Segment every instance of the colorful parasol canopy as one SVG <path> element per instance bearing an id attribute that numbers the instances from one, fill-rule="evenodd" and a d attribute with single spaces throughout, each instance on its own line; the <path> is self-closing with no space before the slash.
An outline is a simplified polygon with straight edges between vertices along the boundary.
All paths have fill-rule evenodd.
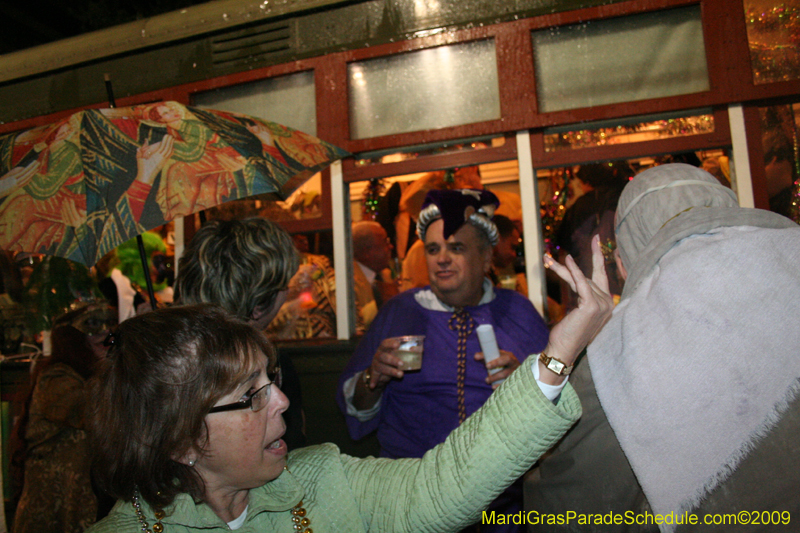
<path id="1" fill-rule="evenodd" d="M 279 199 L 288 196 L 311 176 L 349 153 L 317 138 L 285 126 L 243 115 L 187 106 L 174 102 L 161 102 L 139 106 L 81 111 L 53 124 L 0 137 L 0 248 L 63 257 L 90 266 L 119 244 L 182 215 L 189 215 L 225 202 L 259 194 L 274 193 Z"/>

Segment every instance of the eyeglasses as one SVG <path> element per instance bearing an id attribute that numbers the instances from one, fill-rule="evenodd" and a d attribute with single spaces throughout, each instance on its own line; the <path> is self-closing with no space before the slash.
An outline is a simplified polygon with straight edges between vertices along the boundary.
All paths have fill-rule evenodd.
<path id="1" fill-rule="evenodd" d="M 213 413 L 238 410 L 250 409 L 254 412 L 261 411 L 269 402 L 271 391 L 271 386 L 274 385 L 280 389 L 282 381 L 280 367 L 276 367 L 275 371 L 267 374 L 269 382 L 265 385 L 236 402 L 212 407 L 208 412 L 209 414 Z"/>

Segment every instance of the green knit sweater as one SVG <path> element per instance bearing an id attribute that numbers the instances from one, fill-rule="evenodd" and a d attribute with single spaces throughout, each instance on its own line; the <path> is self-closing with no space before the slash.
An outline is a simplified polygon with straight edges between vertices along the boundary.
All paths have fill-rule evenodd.
<path id="1" fill-rule="evenodd" d="M 489 399 L 482 408 L 472 415 L 441 444 L 432 449 L 421 459 L 355 458 L 341 454 L 332 443 L 292 451 L 288 457 L 289 471 L 260 488 L 251 490 L 246 520 L 238 532 L 293 532 L 290 509 L 302 500 L 315 533 L 407 532 L 411 533 L 456 531 L 481 519 L 481 513 L 496 496 L 523 473 L 562 436 L 581 414 L 579 399 L 569 385 L 564 389 L 557 406 L 547 400 L 539 390 L 528 364 L 523 364 Z M 205 504 L 195 504 L 188 495 L 181 495 L 165 510 L 164 533 L 173 533 L 230 531 L 227 525 Z M 88 529 L 87 533 L 119 533 L 140 531 L 140 526 L 131 503 L 120 501 L 105 520 Z M 152 509 L 144 503 L 142 509 L 151 528 L 155 521 Z"/>

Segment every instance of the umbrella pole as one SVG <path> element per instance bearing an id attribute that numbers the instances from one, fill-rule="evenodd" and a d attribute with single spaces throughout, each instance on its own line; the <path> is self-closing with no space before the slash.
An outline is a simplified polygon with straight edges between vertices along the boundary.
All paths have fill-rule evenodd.
<path id="1" fill-rule="evenodd" d="M 143 271 L 144 271 L 148 295 L 150 300 L 151 308 L 153 310 L 157 308 L 157 302 L 155 298 L 152 280 L 145 250 L 143 239 L 141 235 L 137 235 L 137 242 L 142 263 Z"/>
<path id="2" fill-rule="evenodd" d="M 148 296 L 150 301 L 151 309 L 157 309 L 157 302 L 155 298 L 151 274 L 147 259 L 147 256 L 141 235 L 137 235 L 137 242 L 145 278 L 146 282 Z M 104 75 L 105 86 L 107 91 L 110 109 L 116 107 L 110 75 L 106 72 Z"/>
<path id="3" fill-rule="evenodd" d="M 110 75 L 107 73 L 105 73 L 104 76 L 105 85 L 107 92 L 109 103 L 109 108 L 114 108 L 116 107 Z"/>

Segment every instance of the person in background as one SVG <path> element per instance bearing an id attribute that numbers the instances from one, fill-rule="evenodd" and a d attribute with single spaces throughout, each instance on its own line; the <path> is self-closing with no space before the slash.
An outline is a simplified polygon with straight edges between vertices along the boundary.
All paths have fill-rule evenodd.
<path id="1" fill-rule="evenodd" d="M 21 303 L 23 295 L 23 287 L 21 275 L 12 253 L 0 250 L 0 354 L 17 354 L 25 332 L 25 312 Z"/>
<path id="2" fill-rule="evenodd" d="M 368 329 L 379 309 L 388 299 L 397 294 L 397 286 L 390 280 L 385 280 L 391 259 L 392 246 L 388 239 L 387 233 L 379 223 L 371 221 L 360 221 L 352 224 L 352 234 L 354 265 L 353 270 L 355 299 L 359 317 L 357 331 L 362 333 Z"/>
<path id="3" fill-rule="evenodd" d="M 83 303 L 54 321 L 52 332 L 52 355 L 37 366 L 31 377 L 31 387 L 24 402 L 23 410 L 13 429 L 12 444 L 12 468 L 17 485 L 23 480 L 12 529 L 12 533 L 80 533 L 98 519 L 98 509 L 103 517 L 111 507 L 107 504 L 100 505 L 92 484 L 91 471 L 92 449 L 88 442 L 86 427 L 86 415 L 93 401 L 85 383 L 94 373 L 96 364 L 105 354 L 104 341 L 117 319 L 115 311 L 105 303 Z"/>
<path id="4" fill-rule="evenodd" d="M 384 305 L 340 376 L 337 398 L 352 438 L 359 439 L 376 430 L 383 457 L 420 457 L 445 439 L 449 433 L 486 402 L 499 381 L 509 376 L 529 354 L 541 351 L 548 342 L 548 329 L 529 300 L 514 291 L 494 288 L 487 275 L 492 259 L 492 246 L 498 242 L 497 229 L 490 219 L 498 203 L 496 196 L 487 190 L 430 190 L 420 213 L 418 231 L 426 256 L 430 287 L 402 292 Z M 401 362 L 394 354 L 402 335 L 425 335 L 422 369 L 418 372 L 404 372 Z M 501 356 L 485 364 L 475 328 L 482 324 L 493 324 Z M 519 512 L 522 504 L 521 486 L 517 485 L 490 509 L 500 512 Z M 488 526 L 484 531 L 516 531 L 520 527 Z M 501 370 L 491 376 L 487 370 L 496 368 Z"/>
<path id="5" fill-rule="evenodd" d="M 17 252 L 14 256 L 15 262 L 19 270 L 21 278 L 22 286 L 25 287 L 29 284 L 30 278 L 32 274 L 41 261 L 44 256 L 40 254 L 34 254 L 23 252 Z"/>
<path id="6" fill-rule="evenodd" d="M 175 277 L 175 251 L 174 232 L 171 223 L 160 227 L 158 232 L 167 250 L 154 252 L 151 256 L 153 267 L 154 282 L 158 284 L 165 282 L 169 289 L 170 299 L 170 303 L 174 294 L 173 290 Z"/>
<path id="7" fill-rule="evenodd" d="M 567 210 L 556 232 L 554 241 L 564 256 L 568 254 L 574 258 L 584 273 L 591 271 L 591 240 L 594 235 L 599 235 L 607 257 L 607 268 L 611 292 L 614 296 L 622 293 L 622 281 L 613 262 L 613 250 L 615 243 L 613 219 L 619 195 L 632 173 L 627 163 L 599 163 L 584 165 L 577 171 L 574 181 L 583 193 Z M 562 296 L 562 303 L 569 309 L 575 305 L 575 294 L 568 294 L 566 301 Z"/>
<path id="8" fill-rule="evenodd" d="M 111 267 L 110 273 L 100 283 L 101 288 L 106 296 L 118 309 L 119 323 L 135 315 L 140 311 L 148 310 L 153 307 L 147 301 L 147 287 L 137 240 L 135 238 L 127 241 L 116 248 L 111 259 L 102 258 L 106 270 Z M 155 232 L 143 232 L 142 237 L 150 271 L 146 274 L 151 277 L 156 298 L 161 303 L 171 303 L 173 299 L 173 288 L 168 286 L 166 280 L 158 281 L 158 273 L 153 261 L 154 255 L 165 253 L 167 248 L 161 237 Z M 102 275 L 100 267 L 97 274 Z"/>
<path id="9" fill-rule="evenodd" d="M 22 277 L 14 259 L 12 252 L 0 250 L 0 294 L 6 294 L 14 301 L 18 302 L 22 300 L 23 286 Z"/>
<path id="10" fill-rule="evenodd" d="M 792 207 L 794 183 L 797 177 L 794 164 L 795 158 L 794 148 L 790 139 L 780 127 L 765 132 L 762 142 L 764 154 L 764 161 L 770 210 L 787 217 L 792 218 Z"/>
<path id="11" fill-rule="evenodd" d="M 156 232 L 148 231 L 141 235 L 143 241 L 149 269 L 149 275 L 152 281 L 156 299 L 159 304 L 167 304 L 172 303 L 174 296 L 174 291 L 167 281 L 166 273 L 158 267 L 163 266 L 163 259 L 167 251 L 167 246 L 162 237 Z M 130 279 L 133 287 L 147 297 L 146 277 L 142 267 L 141 255 L 139 251 L 137 239 L 132 239 L 120 245 L 116 252 L 120 262 L 118 267 L 123 274 Z"/>
<path id="12" fill-rule="evenodd" d="M 108 303 L 117 310 L 119 323 L 135 315 L 135 310 L 146 301 L 143 294 L 134 289 L 130 281 L 118 268 L 119 262 L 115 248 L 104 256 L 94 265 L 93 270 L 98 281 L 98 286 Z"/>
<path id="13" fill-rule="evenodd" d="M 336 338 L 336 320 L 335 301 L 336 279 L 335 272 L 328 257 L 324 255 L 310 253 L 307 237 L 303 235 L 292 235 L 293 241 L 300 255 L 300 265 L 298 270 L 289 282 L 288 296 L 278 313 L 270 323 L 266 331 L 269 338 L 281 340 L 293 339 Z"/>
<path id="14" fill-rule="evenodd" d="M 516 272 L 516 265 L 518 257 L 517 251 L 522 241 L 521 235 L 515 224 L 507 217 L 495 214 L 492 219 L 498 230 L 498 242 L 493 249 L 492 269 L 490 275 L 495 286 L 515 290 L 526 297 L 528 293 L 527 283 L 524 272 Z"/>
<path id="15" fill-rule="evenodd" d="M 299 258 L 290 235 L 276 223 L 260 218 L 252 218 L 244 220 L 211 221 L 202 226 L 193 237 L 180 260 L 175 289 L 175 302 L 181 304 L 213 303 L 245 321 L 260 331 L 265 330 L 275 317 L 289 295 L 289 282 L 298 270 Z M 290 358 L 282 356 L 280 364 L 285 390 L 293 404 L 285 415 L 287 428 L 286 441 L 292 449 L 306 445 L 299 378 Z"/>
<path id="16" fill-rule="evenodd" d="M 701 168 L 717 178 L 721 184 L 729 188 L 731 187 L 730 176 L 730 161 L 727 156 L 721 155 L 723 156 L 706 157 L 702 162 Z"/>
<path id="17" fill-rule="evenodd" d="M 414 224 L 417 220 L 423 203 L 428 192 L 435 190 L 484 189 L 481 179 L 480 168 L 476 166 L 460 167 L 443 171 L 429 172 L 410 184 L 403 192 L 400 203 L 401 215 L 407 213 Z M 428 284 L 428 273 L 423 244 L 418 238 L 409 243 L 408 251 L 398 257 L 403 258 L 400 291 L 424 287 Z M 500 204 L 495 214 L 501 214 L 508 217 L 517 227 L 520 232 L 522 219 L 521 200 L 518 194 L 502 191 L 493 191 Z"/>
<path id="18" fill-rule="evenodd" d="M 378 206 L 375 213 L 375 221 L 379 223 L 385 230 L 389 239 L 393 246 L 393 258 L 401 262 L 402 258 L 396 245 L 401 239 L 397 232 L 399 226 L 403 226 L 405 234 L 402 237 L 403 242 L 408 243 L 409 237 L 413 237 L 412 233 L 413 229 L 409 223 L 410 219 L 403 223 L 400 222 L 400 203 L 403 189 L 408 186 L 408 182 L 394 181 L 384 193 L 378 197 Z M 403 249 L 403 256 L 408 247 Z"/>

